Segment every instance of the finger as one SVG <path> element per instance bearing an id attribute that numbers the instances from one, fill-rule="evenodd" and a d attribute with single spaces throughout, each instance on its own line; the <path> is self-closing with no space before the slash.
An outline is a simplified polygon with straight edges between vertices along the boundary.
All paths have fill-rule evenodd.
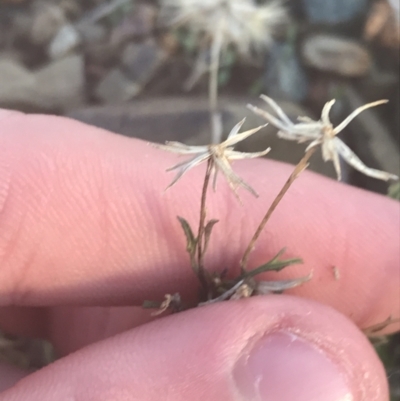
<path id="1" fill-rule="evenodd" d="M 0 393 L 15 385 L 17 382 L 27 375 L 27 372 L 25 372 L 12 366 L 7 365 L 0 362 Z"/>
<path id="2" fill-rule="evenodd" d="M 4 332 L 24 337 L 42 338 L 45 337 L 47 332 L 50 312 L 47 308 L 39 307 L 25 307 L 10 306 L 6 307 L 0 307 L 0 329 Z"/>
<path id="3" fill-rule="evenodd" d="M 198 284 L 188 265 L 183 234 L 175 216 L 182 215 L 195 227 L 197 223 L 201 182 L 204 169 L 198 168 L 168 191 L 163 192 L 171 177 L 162 171 L 176 162 L 176 157 L 154 149 L 144 142 L 122 137 L 66 119 L 46 116 L 22 116 L 18 114 L 3 118 L 0 139 L 0 305 L 46 305 L 63 303 L 117 305 L 140 303 L 145 299 L 162 299 L 163 294 L 178 291 L 185 297 L 195 294 Z M 282 272 L 281 278 L 302 276 L 314 271 L 314 280 L 294 292 L 332 305 L 349 316 L 361 326 L 377 323 L 390 316 L 399 317 L 399 209 L 398 204 L 385 198 L 339 184 L 311 173 L 304 173 L 293 186 L 274 214 L 251 259 L 251 267 L 264 262 L 284 246 L 288 248 L 287 257 L 301 256 L 306 264 Z M 244 250 L 263 214 L 291 171 L 290 166 L 263 160 L 235 164 L 235 170 L 258 190 L 261 199 L 254 199 L 246 194 L 242 195 L 244 207 L 240 207 L 227 186 L 221 180 L 217 193 L 209 197 L 208 216 L 221 219 L 214 231 L 207 260 L 209 270 L 221 270 L 227 267 L 234 274 Z M 335 265 L 341 279 L 336 280 L 332 269 Z"/>
<path id="4" fill-rule="evenodd" d="M 84 307 L 70 306 L 61 306 L 49 308 L 15 307 L 0 308 L 0 327 L 3 332 L 23 337 L 48 339 L 55 348 L 57 356 L 63 356 L 90 344 L 107 338 L 146 323 L 155 319 L 150 310 L 139 307 L 104 307 L 88 306 Z"/>
<path id="5" fill-rule="evenodd" d="M 248 400 L 332 401 L 342 399 L 378 401 L 388 401 L 388 392 L 384 371 L 376 355 L 366 339 L 353 324 L 331 308 L 309 301 L 287 296 L 272 296 L 249 299 L 239 302 L 229 302 L 205 308 L 199 308 L 159 320 L 81 350 L 31 375 L 0 396 L 1 401 L 25 400 L 28 393 L 31 401 L 82 399 L 104 401 L 132 400 L 155 401 L 160 399 L 225 401 Z"/>
<path id="6" fill-rule="evenodd" d="M 141 325 L 156 319 L 156 317 L 151 315 L 151 311 L 138 307 L 83 307 L 66 306 L 50 308 L 48 318 L 46 324 L 47 329 L 46 336 L 51 342 L 55 348 L 57 356 L 63 356 L 91 344 L 110 337 Z"/>

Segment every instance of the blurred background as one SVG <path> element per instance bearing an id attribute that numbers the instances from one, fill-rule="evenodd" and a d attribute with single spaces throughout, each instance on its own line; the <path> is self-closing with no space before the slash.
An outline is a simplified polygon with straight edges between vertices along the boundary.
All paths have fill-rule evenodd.
<path id="1" fill-rule="evenodd" d="M 152 141 L 178 140 L 192 144 L 208 143 L 210 134 L 207 107 L 208 74 L 201 61 L 207 65 L 209 58 L 205 38 L 194 33 L 196 22 L 189 19 L 185 25 L 173 25 L 174 8 L 167 5 L 176 4 L 178 11 L 184 9 L 185 0 L 0 0 L 0 107 L 32 112 L 66 115 L 119 133 Z M 366 103 L 384 98 L 389 99 L 389 104 L 364 112 L 340 135 L 368 166 L 395 173 L 400 172 L 399 141 L 399 0 L 287 0 L 278 3 L 287 17 L 269 21 L 271 28 L 263 51 L 249 51 L 244 58 L 229 46 L 222 54 L 219 75 L 219 90 L 225 133 L 247 114 L 247 126 L 257 126 L 262 121 L 244 108 L 247 103 L 257 103 L 259 94 L 263 93 L 274 98 L 291 118 L 303 115 L 318 119 L 324 103 L 333 98 L 338 99 L 332 111 L 332 119 L 336 124 L 356 108 Z M 302 151 L 297 145 L 276 139 L 271 130 L 265 134 L 252 137 L 241 150 L 253 151 L 272 145 L 271 158 L 297 163 Z M 386 183 L 362 176 L 344 165 L 344 181 L 383 193 L 388 192 Z M 317 154 L 311 168 L 323 174 L 335 177 L 331 163 L 324 164 Z M 170 9 L 173 18 L 164 18 L 159 12 Z M 253 3 L 260 9 L 270 3 L 261 0 Z"/>
<path id="2" fill-rule="evenodd" d="M 158 142 L 176 140 L 190 144 L 204 144 L 209 142 L 210 134 L 207 96 L 208 90 L 207 63 L 210 57 L 204 37 L 195 34 L 190 24 L 175 25 L 173 19 L 163 18 L 168 0 L 0 0 L 0 107 L 38 113 L 65 115 L 121 134 Z M 222 54 L 218 79 L 222 114 L 225 134 L 244 116 L 248 117 L 245 128 L 259 125 L 261 121 L 244 107 L 250 102 L 264 107 L 257 97 L 263 93 L 275 99 L 293 121 L 300 115 L 318 119 L 323 105 L 332 98 L 338 99 L 330 118 L 337 124 L 355 109 L 366 103 L 381 99 L 390 99 L 389 104 L 365 111 L 340 136 L 368 166 L 398 174 L 400 170 L 399 109 L 399 0 L 287 0 L 281 3 L 286 17 L 275 22 L 267 44 L 262 51 L 249 51 L 245 58 L 229 46 Z M 252 137 L 242 145 L 241 151 L 254 151 L 272 145 L 271 158 L 297 164 L 303 149 L 288 142 L 282 143 L 275 137 L 273 128 L 268 128 L 265 134 Z M 392 385 L 393 400 L 400 400 L 400 354 L 399 335 L 379 345 Z M 387 194 L 389 184 L 360 175 L 344 164 L 344 180 L 350 184 Z M 322 163 L 320 154 L 315 156 L 310 168 L 324 175 L 335 177 L 331 164 Z M 390 188 L 392 195 L 399 195 L 399 186 Z M 268 1 L 253 1 L 256 6 L 264 7 Z M 174 4 L 183 5 L 185 0 L 176 0 Z"/>

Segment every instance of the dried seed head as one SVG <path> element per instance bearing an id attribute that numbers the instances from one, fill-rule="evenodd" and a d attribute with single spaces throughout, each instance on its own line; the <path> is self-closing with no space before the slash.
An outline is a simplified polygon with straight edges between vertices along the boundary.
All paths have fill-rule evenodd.
<path id="1" fill-rule="evenodd" d="M 299 117 L 299 123 L 293 123 L 274 100 L 264 95 L 260 96 L 276 113 L 277 117 L 265 111 L 248 104 L 248 108 L 265 119 L 279 129 L 278 136 L 284 139 L 297 141 L 299 143 L 311 141 L 306 151 L 316 146 L 321 146 L 324 161 L 332 161 L 339 181 L 341 178 L 341 171 L 339 159 L 339 155 L 349 164 L 354 168 L 364 174 L 371 177 L 387 181 L 391 179 L 396 181 L 399 176 L 382 171 L 367 167 L 349 147 L 340 139 L 337 136 L 356 116 L 365 110 L 389 102 L 386 100 L 381 100 L 367 104 L 358 108 L 349 115 L 342 123 L 335 127 L 332 124 L 329 117 L 329 113 L 336 100 L 332 100 L 326 103 L 322 111 L 320 121 L 315 121 L 307 117 Z"/>
<path id="2" fill-rule="evenodd" d="M 226 47 L 231 44 L 235 46 L 241 54 L 248 55 L 251 49 L 260 50 L 270 45 L 273 39 L 272 34 L 278 26 L 287 20 L 287 14 L 280 1 L 272 1 L 264 5 L 259 5 L 253 0 L 163 0 L 161 4 L 161 17 L 170 24 L 187 26 L 191 30 L 200 35 L 204 35 L 212 41 L 218 31 L 222 36 L 222 48 Z"/>
<path id="3" fill-rule="evenodd" d="M 259 131 L 265 125 L 240 133 L 238 133 L 245 120 L 244 119 L 234 126 L 226 140 L 222 143 L 203 146 L 190 146 L 177 142 L 168 142 L 164 145 L 158 144 L 151 144 L 157 148 L 184 155 L 194 155 L 191 159 L 178 164 L 168 169 L 167 171 L 178 170 L 177 174 L 171 183 L 168 188 L 175 184 L 184 174 L 192 168 L 202 163 L 211 159 L 213 163 L 212 166 L 212 171 L 214 175 L 214 188 L 215 190 L 217 173 L 221 171 L 231 188 L 237 197 L 237 189 L 242 186 L 255 196 L 258 196 L 255 190 L 237 175 L 236 175 L 231 166 L 231 162 L 235 160 L 262 157 L 270 151 L 270 147 L 260 152 L 249 153 L 234 151 L 234 145 Z"/>

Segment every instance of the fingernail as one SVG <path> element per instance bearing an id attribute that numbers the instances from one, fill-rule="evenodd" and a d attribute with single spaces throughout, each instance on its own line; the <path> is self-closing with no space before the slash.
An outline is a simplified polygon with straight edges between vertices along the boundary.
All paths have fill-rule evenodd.
<path id="1" fill-rule="evenodd" d="M 242 356 L 238 361 L 234 370 L 234 380 L 243 399 L 251 401 L 348 401 L 354 400 L 352 394 L 346 382 L 346 376 L 334 362 L 321 350 L 312 344 L 292 333 L 279 331 L 271 334 L 262 339 L 252 348 L 248 354 Z"/>

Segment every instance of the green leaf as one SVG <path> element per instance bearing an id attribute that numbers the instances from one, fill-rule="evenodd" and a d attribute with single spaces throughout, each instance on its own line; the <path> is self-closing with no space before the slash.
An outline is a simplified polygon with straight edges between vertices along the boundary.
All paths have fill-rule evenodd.
<path id="1" fill-rule="evenodd" d="M 186 239 L 186 251 L 189 252 L 191 265 L 193 270 L 198 277 L 199 274 L 199 270 L 198 265 L 196 261 L 197 239 L 194 235 L 192 230 L 188 222 L 183 218 L 179 216 L 177 216 L 178 219 L 184 232 Z"/>
<path id="2" fill-rule="evenodd" d="M 195 252 L 197 245 L 197 240 L 193 233 L 193 232 L 188 222 L 183 218 L 179 216 L 177 216 L 178 219 L 180 223 L 186 237 L 187 243 L 187 249 L 186 247 L 187 252 L 191 255 Z"/>
<path id="3" fill-rule="evenodd" d="M 272 260 L 267 263 L 273 263 L 277 262 L 282 255 L 286 252 L 286 247 L 285 247 L 281 249 Z"/>
<path id="4" fill-rule="evenodd" d="M 205 253 L 207 249 L 212 230 L 215 224 L 220 220 L 212 219 L 206 225 L 204 229 L 204 248 L 203 252 Z"/>
<path id="5" fill-rule="evenodd" d="M 283 260 L 279 260 L 280 256 L 284 253 L 286 249 L 284 247 L 275 257 L 266 263 L 254 269 L 243 274 L 240 278 L 246 278 L 253 277 L 259 274 L 269 271 L 279 271 L 283 269 L 288 266 L 296 264 L 302 264 L 303 260 L 299 258 L 295 258 Z"/>
<path id="6" fill-rule="evenodd" d="M 245 277 L 253 277 L 259 274 L 269 271 L 277 271 L 277 272 L 291 265 L 299 264 L 303 264 L 303 260 L 298 258 L 293 258 L 295 259 L 290 259 L 274 262 L 275 263 L 267 262 L 266 264 L 262 265 L 257 268 L 250 271 L 246 273 Z"/>

